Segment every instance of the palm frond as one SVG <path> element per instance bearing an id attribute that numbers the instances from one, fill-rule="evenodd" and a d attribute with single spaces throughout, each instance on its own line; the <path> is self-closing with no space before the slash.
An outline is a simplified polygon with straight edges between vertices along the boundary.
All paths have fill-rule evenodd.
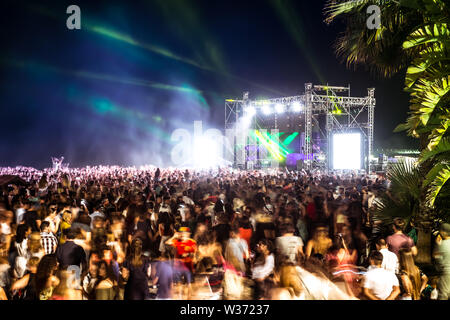
<path id="1" fill-rule="evenodd" d="M 432 207 L 433 207 L 435 202 L 441 191 L 449 180 L 450 178 L 450 166 L 447 162 L 447 164 L 443 164 L 442 167 L 435 177 L 429 185 L 429 188 L 427 194 L 427 203 Z"/>
<path id="2" fill-rule="evenodd" d="M 440 117 L 443 119 L 439 126 L 433 129 L 431 133 L 428 138 L 429 139 L 429 143 L 427 147 L 428 151 L 433 149 L 440 144 L 443 138 L 447 133 L 450 126 L 450 113 L 447 109 L 447 113 Z"/>
<path id="3" fill-rule="evenodd" d="M 448 46 L 450 37 L 450 30 L 448 27 L 447 23 L 437 23 L 419 27 L 419 28 L 410 34 L 407 39 L 403 44 L 403 49 L 410 49 L 414 47 L 420 46 L 425 44 L 436 43 L 444 44 Z"/>
<path id="4" fill-rule="evenodd" d="M 440 140 L 439 144 L 438 144 L 431 150 L 423 150 L 419 158 L 419 162 L 420 164 L 441 154 L 449 154 L 450 152 L 450 137 L 445 137 Z"/>
<path id="5" fill-rule="evenodd" d="M 419 181 L 420 177 L 420 173 L 418 168 L 415 162 L 411 160 L 402 160 L 390 166 L 387 171 L 387 177 L 390 181 L 390 191 L 397 196 L 402 195 L 407 195 L 408 198 L 410 195 L 419 199 L 420 195 L 421 189 L 417 182 Z"/>
<path id="6" fill-rule="evenodd" d="M 417 212 L 421 193 L 421 185 L 418 183 L 420 175 L 419 169 L 413 161 L 409 160 L 404 160 L 390 165 L 387 170 L 387 176 L 390 181 L 389 189 L 384 193 L 379 195 L 378 199 L 374 203 L 374 208 L 373 213 L 376 218 L 384 221 L 388 221 L 395 217 L 400 217 L 409 218 Z"/>

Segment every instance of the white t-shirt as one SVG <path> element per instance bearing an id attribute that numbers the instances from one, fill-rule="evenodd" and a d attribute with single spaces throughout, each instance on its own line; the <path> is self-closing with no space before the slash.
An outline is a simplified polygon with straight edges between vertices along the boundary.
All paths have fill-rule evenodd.
<path id="1" fill-rule="evenodd" d="M 6 237 L 11 234 L 11 229 L 8 223 L 1 223 L 0 226 L 0 243 L 4 243 L 6 241 Z"/>
<path id="2" fill-rule="evenodd" d="M 22 222 L 23 217 L 26 212 L 27 211 L 23 208 L 18 208 L 16 211 L 16 224 L 20 224 L 21 220 Z"/>
<path id="3" fill-rule="evenodd" d="M 304 246 L 303 242 L 301 238 L 297 236 L 282 236 L 276 238 L 276 247 L 281 255 L 283 256 L 287 256 L 291 262 L 296 262 L 296 258 L 298 250 L 299 247 L 303 247 Z"/>
<path id="4" fill-rule="evenodd" d="M 374 295 L 380 299 L 385 300 L 392 292 L 394 286 L 399 286 L 398 280 L 395 274 L 384 269 L 380 267 L 373 267 L 369 268 L 365 275 L 364 280 L 364 288 L 370 289 Z"/>
<path id="5" fill-rule="evenodd" d="M 190 198 L 186 196 L 183 196 L 183 202 L 189 205 L 193 205 L 195 204 L 193 200 Z"/>
<path id="6" fill-rule="evenodd" d="M 257 266 L 253 268 L 252 273 L 252 278 L 255 279 L 261 279 L 265 278 L 270 275 L 273 271 L 274 267 L 274 256 L 275 255 L 271 254 L 266 257 L 266 259 L 264 265 Z"/>
<path id="7" fill-rule="evenodd" d="M 382 252 L 383 258 L 382 265 L 380 266 L 386 270 L 395 274 L 398 273 L 399 263 L 398 259 L 396 254 L 390 251 L 386 248 L 379 250 L 381 254 Z"/>

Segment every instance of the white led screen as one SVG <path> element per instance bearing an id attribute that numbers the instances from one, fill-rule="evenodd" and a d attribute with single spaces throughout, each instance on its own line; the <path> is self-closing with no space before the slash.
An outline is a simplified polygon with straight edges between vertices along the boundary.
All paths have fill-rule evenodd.
<path id="1" fill-rule="evenodd" d="M 333 136 L 333 169 L 361 169 L 361 133 L 335 133 Z"/>

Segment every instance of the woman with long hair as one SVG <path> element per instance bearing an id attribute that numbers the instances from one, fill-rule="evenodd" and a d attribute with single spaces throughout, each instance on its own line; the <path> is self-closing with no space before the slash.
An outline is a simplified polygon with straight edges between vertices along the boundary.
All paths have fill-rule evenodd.
<path id="1" fill-rule="evenodd" d="M 401 300 L 420 300 L 421 293 L 426 287 L 428 280 L 427 276 L 421 272 L 419 268 L 415 264 L 413 255 L 411 250 L 407 249 L 399 249 L 399 270 L 400 280 Z"/>
<path id="2" fill-rule="evenodd" d="M 333 246 L 329 250 L 325 258 L 329 271 L 333 276 L 333 280 L 342 290 L 346 291 L 349 295 L 356 296 L 359 294 L 356 274 L 357 274 L 356 264 L 358 255 L 356 250 L 351 243 L 347 242 L 343 235 L 339 234 L 335 239 Z"/>
<path id="3" fill-rule="evenodd" d="M 14 247 L 17 253 L 15 260 L 14 271 L 14 277 L 18 279 L 23 277 L 25 273 L 28 260 L 29 256 L 28 251 L 28 247 L 29 243 L 28 238 L 31 233 L 31 227 L 24 224 L 22 224 L 17 227 L 15 240 Z"/>
<path id="4" fill-rule="evenodd" d="M 98 276 L 97 281 L 94 287 L 95 293 L 95 300 L 116 300 L 118 296 L 118 285 L 116 277 L 111 266 L 106 261 L 102 260 L 98 264 Z"/>
<path id="5" fill-rule="evenodd" d="M 142 248 L 143 244 L 142 240 L 139 238 L 135 238 L 132 242 L 130 248 L 130 252 L 123 265 L 126 270 L 127 276 L 124 294 L 124 300 L 144 300 L 149 299 L 149 287 L 148 285 L 151 268 L 150 261 L 143 254 Z"/>
<path id="6" fill-rule="evenodd" d="M 305 252 L 307 260 L 310 256 L 315 256 L 321 259 L 323 259 L 331 246 L 332 246 L 332 241 L 328 234 L 329 234 L 327 226 L 318 226 L 315 230 L 313 238 L 308 241 Z"/>
<path id="7" fill-rule="evenodd" d="M 54 288 L 59 284 L 59 280 L 56 276 L 58 265 L 57 259 L 55 254 L 50 254 L 44 256 L 39 263 L 36 273 L 35 280 L 36 288 L 36 292 L 38 295 L 40 300 L 48 300 L 52 296 Z"/>

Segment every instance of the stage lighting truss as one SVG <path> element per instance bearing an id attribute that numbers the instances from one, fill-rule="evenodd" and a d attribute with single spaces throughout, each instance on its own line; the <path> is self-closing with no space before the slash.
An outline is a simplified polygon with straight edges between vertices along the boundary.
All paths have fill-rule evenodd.
<path id="1" fill-rule="evenodd" d="M 375 89 L 369 88 L 367 97 L 350 97 L 350 86 L 344 87 L 317 85 L 306 83 L 305 88 L 305 94 L 301 95 L 263 100 L 250 100 L 248 92 L 244 92 L 243 100 L 225 99 L 225 129 L 234 129 L 241 118 L 252 117 L 248 128 L 263 130 L 271 130 L 267 128 L 262 128 L 258 123 L 263 123 L 262 118 L 273 117 L 275 126 L 271 129 L 278 130 L 277 121 L 296 113 L 299 122 L 304 121 L 305 129 L 304 153 L 301 149 L 297 152 L 307 155 L 305 166 L 309 170 L 314 169 L 313 140 L 312 134 L 314 126 L 319 132 L 320 138 L 327 142 L 326 160 L 328 170 L 332 167 L 331 143 L 333 133 L 338 132 L 360 131 L 364 140 L 365 169 L 371 172 L 370 156 L 373 149 L 374 125 L 374 110 L 376 102 L 374 95 Z M 249 154 L 249 150 L 244 148 L 237 150 L 236 145 L 250 146 L 252 142 L 244 130 L 236 133 L 233 164 L 239 167 L 247 168 L 247 159 L 256 157 L 261 162 L 261 148 L 254 148 L 251 150 L 259 150 L 259 154 Z M 326 115 L 325 130 L 321 129 L 319 125 L 319 115 Z"/>

